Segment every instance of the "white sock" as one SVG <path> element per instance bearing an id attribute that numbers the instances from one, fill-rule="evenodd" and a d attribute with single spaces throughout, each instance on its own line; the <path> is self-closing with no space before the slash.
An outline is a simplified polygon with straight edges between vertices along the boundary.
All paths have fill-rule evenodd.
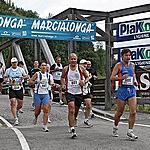
<path id="1" fill-rule="evenodd" d="M 83 120 L 86 122 L 89 120 L 87 119 Z"/>
<path id="2" fill-rule="evenodd" d="M 129 133 L 133 132 L 133 129 L 128 129 L 128 133 Z"/>
<path id="3" fill-rule="evenodd" d="M 73 127 L 70 128 L 71 130 L 76 128 Z"/>
<path id="4" fill-rule="evenodd" d="M 48 125 L 43 125 L 43 129 L 44 127 L 46 130 L 47 126 Z"/>
<path id="5" fill-rule="evenodd" d="M 118 126 L 113 125 L 113 128 L 118 129 Z"/>

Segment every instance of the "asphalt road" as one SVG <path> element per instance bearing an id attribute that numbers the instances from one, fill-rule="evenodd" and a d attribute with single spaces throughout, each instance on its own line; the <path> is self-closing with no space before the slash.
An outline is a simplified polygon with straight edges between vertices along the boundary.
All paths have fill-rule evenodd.
<path id="1" fill-rule="evenodd" d="M 38 120 L 38 123 L 35 127 L 33 124 L 33 111 L 31 110 L 31 106 L 32 98 L 26 96 L 24 100 L 23 114 L 19 114 L 19 118 L 20 122 L 19 126 L 13 127 L 7 127 L 0 119 L 0 150 L 59 150 L 130 150 L 150 150 L 150 126 L 145 127 L 139 126 L 135 126 L 135 132 L 140 138 L 136 141 L 131 141 L 126 138 L 127 124 L 120 124 L 119 129 L 119 138 L 112 137 L 112 122 L 101 119 L 97 117 L 91 120 L 95 126 L 91 128 L 85 127 L 83 123 L 83 112 L 80 112 L 79 115 L 77 131 L 78 136 L 75 140 L 70 138 L 70 133 L 68 133 L 67 110 L 67 106 L 61 106 L 55 103 L 52 106 L 52 111 L 50 115 L 51 122 L 48 126 L 49 130 L 48 134 L 42 131 L 42 112 Z M 0 95 L 0 116 L 6 119 L 9 123 L 13 124 L 13 120 L 10 111 L 8 96 Z M 21 147 L 22 136 L 26 139 L 26 142 L 24 140 Z M 29 146 L 28 149 L 23 145 L 25 143 Z M 17 135 L 18 132 L 22 133 L 21 137 Z"/>

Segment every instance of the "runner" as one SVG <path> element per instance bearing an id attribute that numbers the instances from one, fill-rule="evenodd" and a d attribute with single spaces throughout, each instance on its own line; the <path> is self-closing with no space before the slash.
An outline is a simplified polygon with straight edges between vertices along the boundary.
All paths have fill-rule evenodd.
<path id="1" fill-rule="evenodd" d="M 133 133 L 133 129 L 135 121 L 136 115 L 136 107 L 137 103 L 136 96 L 136 91 L 134 85 L 138 85 L 134 71 L 134 66 L 130 61 L 131 55 L 131 51 L 128 49 L 123 49 L 121 53 L 122 55 L 122 61 L 116 64 L 112 72 L 111 79 L 111 80 L 116 81 L 114 80 L 119 81 L 119 87 L 117 91 L 117 102 L 116 100 L 117 106 L 118 108 L 114 118 L 113 135 L 113 136 L 118 137 L 118 126 L 120 119 L 121 115 L 122 116 L 126 103 L 129 105 L 130 115 L 129 113 L 128 128 L 127 137 L 132 140 L 135 140 L 139 138 Z"/>
<path id="2" fill-rule="evenodd" d="M 34 93 L 34 97 L 35 113 L 35 118 L 33 122 L 35 125 L 37 122 L 37 120 L 39 115 L 42 109 L 43 111 L 43 128 L 45 132 L 47 132 L 50 130 L 47 128 L 48 118 L 49 110 L 50 98 L 48 90 L 51 79 L 50 78 L 49 73 L 47 73 L 47 65 L 44 61 L 42 64 L 41 62 L 41 71 L 35 73 L 29 81 L 30 86 L 31 85 L 35 85 Z"/>
<path id="3" fill-rule="evenodd" d="M 23 61 L 19 61 L 18 64 L 18 66 L 24 69 L 24 64 Z M 23 78 L 22 82 L 23 86 L 23 93 L 25 93 L 25 80 Z M 20 112 L 18 113 L 23 113 L 22 107 L 21 109 L 19 109 L 17 113 Z M 24 71 L 25 71 L 26 70 L 24 70 Z M 28 78 L 29 78 L 29 77 L 28 76 Z M 26 81 L 27 81 L 27 80 L 26 79 Z"/>
<path id="4" fill-rule="evenodd" d="M 61 57 L 59 56 L 58 55 L 55 59 L 56 63 L 52 65 L 50 69 L 53 76 L 54 82 L 55 83 L 57 83 L 55 84 L 61 85 L 61 80 L 60 82 L 63 68 L 61 62 Z M 63 99 L 62 91 L 60 87 L 60 85 L 59 88 L 57 88 L 59 92 L 59 101 L 60 105 L 63 105 L 64 104 Z"/>
<path id="5" fill-rule="evenodd" d="M 34 67 L 34 69 L 33 67 L 29 73 L 30 77 L 31 78 L 36 72 L 40 71 L 39 64 L 39 62 L 38 61 L 34 61 L 34 65 L 33 63 Z M 35 94 L 33 94 L 35 86 L 36 85 L 32 85 L 29 87 L 33 90 L 31 90 L 31 95 L 33 96 Z M 34 111 L 34 103 L 32 99 L 32 105 Z M 34 99 L 34 98 L 33 97 L 33 99 Z"/>
<path id="6" fill-rule="evenodd" d="M 77 63 L 77 55 L 75 53 L 71 53 L 69 56 L 69 65 L 65 67 L 62 73 L 61 80 L 62 85 L 62 89 L 65 89 L 66 86 L 66 98 L 68 105 L 68 117 L 69 125 L 72 135 L 71 137 L 73 138 L 77 137 L 77 135 L 74 127 L 75 125 L 75 118 L 77 118 L 78 112 L 82 102 L 83 101 L 82 96 L 82 89 L 85 84 L 88 80 L 88 76 L 85 70 L 81 65 L 80 68 L 78 64 Z M 83 80 L 83 75 L 85 78 L 85 80 Z"/>
<path id="7" fill-rule="evenodd" d="M 9 82 L 9 97 L 10 101 L 11 109 L 12 114 L 15 120 L 14 125 L 18 125 L 19 123 L 17 114 L 18 110 L 22 108 L 23 104 L 23 86 L 22 82 L 23 80 L 28 78 L 28 76 L 25 72 L 23 68 L 17 66 L 18 62 L 17 58 L 15 57 L 14 56 L 11 60 L 11 64 L 12 66 L 6 70 L 4 77 L 4 82 L 10 81 Z"/>
<path id="8" fill-rule="evenodd" d="M 84 111 L 85 118 L 84 123 L 86 125 L 89 127 L 91 127 L 94 125 L 90 123 L 89 120 L 89 119 L 91 115 L 90 115 L 92 108 L 91 99 L 90 88 L 91 84 L 88 80 L 87 84 L 86 82 L 84 87 L 83 85 L 83 93 L 84 107 L 85 110 Z M 89 77 L 90 80 L 91 77 L 88 71 L 86 70 L 87 66 L 87 61 L 85 59 L 81 59 L 83 60 L 80 60 L 80 65 L 84 67 Z"/>
<path id="9" fill-rule="evenodd" d="M 47 64 L 47 74 L 48 72 L 50 77 L 50 81 L 51 81 L 48 89 L 50 98 L 50 103 L 49 110 L 49 114 L 51 111 L 51 107 L 53 98 L 52 87 L 52 86 L 56 85 L 54 83 L 53 77 L 50 73 L 50 66 L 51 65 Z M 49 117 L 48 118 L 48 123 L 51 123 L 51 121 Z"/>
<path id="10" fill-rule="evenodd" d="M 4 73 L 5 71 L 3 67 L 3 63 L 1 61 L 0 64 L 0 94 L 2 91 L 2 85 Z"/>

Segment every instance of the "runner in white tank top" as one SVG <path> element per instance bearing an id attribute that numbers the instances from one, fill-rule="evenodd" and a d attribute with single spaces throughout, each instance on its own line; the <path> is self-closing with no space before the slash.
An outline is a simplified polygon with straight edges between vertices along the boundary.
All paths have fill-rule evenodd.
<path id="1" fill-rule="evenodd" d="M 82 88 L 88 80 L 88 76 L 84 68 L 79 66 L 77 63 L 77 55 L 75 53 L 71 53 L 69 56 L 69 66 L 66 66 L 63 71 L 62 73 L 61 80 L 62 88 L 66 87 L 66 99 L 68 103 L 68 118 L 70 130 L 72 134 L 71 138 L 75 138 L 77 135 L 74 128 L 76 119 L 78 114 L 79 109 L 81 105 L 82 100 Z M 85 78 L 85 80 L 83 80 L 83 75 Z"/>

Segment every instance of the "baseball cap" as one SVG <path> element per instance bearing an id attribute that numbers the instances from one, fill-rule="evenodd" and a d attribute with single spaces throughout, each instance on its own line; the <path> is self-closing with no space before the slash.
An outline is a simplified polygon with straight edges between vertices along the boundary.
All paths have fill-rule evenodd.
<path id="1" fill-rule="evenodd" d="M 39 62 L 38 61 L 34 61 L 34 64 L 39 64 Z"/>
<path id="2" fill-rule="evenodd" d="M 82 59 L 81 61 L 80 59 L 80 64 L 84 64 L 88 62 L 84 59 Z"/>
<path id="3" fill-rule="evenodd" d="M 18 61 L 16 57 L 12 57 L 14 58 L 11 58 L 11 63 L 18 62 Z"/>

